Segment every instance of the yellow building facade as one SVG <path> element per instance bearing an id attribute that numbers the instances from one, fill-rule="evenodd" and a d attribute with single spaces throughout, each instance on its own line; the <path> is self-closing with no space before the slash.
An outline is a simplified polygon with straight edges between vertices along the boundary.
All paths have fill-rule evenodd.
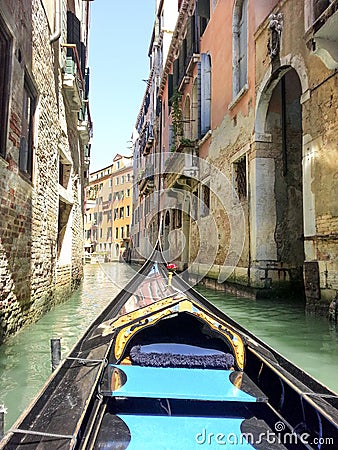
<path id="1" fill-rule="evenodd" d="M 132 179 L 133 170 L 132 157 L 128 157 L 117 154 L 114 159 L 112 165 L 106 167 L 90 174 L 89 184 L 86 190 L 86 199 L 84 225 L 85 254 L 88 259 L 95 260 L 96 257 L 101 261 L 111 261 L 118 260 L 123 257 L 128 259 L 130 243 L 130 231 L 132 215 Z"/>

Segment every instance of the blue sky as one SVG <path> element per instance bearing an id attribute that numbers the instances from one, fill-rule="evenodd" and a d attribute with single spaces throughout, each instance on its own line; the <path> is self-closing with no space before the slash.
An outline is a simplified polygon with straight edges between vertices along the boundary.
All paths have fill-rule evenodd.
<path id="1" fill-rule="evenodd" d="M 156 0 L 96 0 L 90 3 L 91 9 L 89 44 L 90 89 L 89 97 L 91 114 L 94 125 L 94 134 L 92 143 L 90 173 L 109 165 L 116 154 L 131 154 L 129 141 L 131 136 L 146 88 L 146 84 L 142 80 L 148 78 L 150 70 L 148 52 L 155 16 Z"/>

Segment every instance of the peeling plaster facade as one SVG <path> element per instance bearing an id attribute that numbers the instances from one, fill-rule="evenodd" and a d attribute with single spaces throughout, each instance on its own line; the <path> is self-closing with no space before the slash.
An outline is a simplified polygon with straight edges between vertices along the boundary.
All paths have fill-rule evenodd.
<path id="1" fill-rule="evenodd" d="M 338 289 L 337 234 L 337 172 L 337 91 L 337 1 L 265 0 L 255 2 L 242 0 L 224 1 L 181 1 L 178 18 L 161 76 L 158 99 L 162 107 L 154 140 L 146 154 L 152 155 L 155 166 L 154 184 L 162 194 L 159 210 L 163 212 L 162 243 L 182 271 L 186 269 L 191 280 L 208 279 L 208 285 L 262 296 L 266 295 L 306 297 L 307 309 L 325 314 Z M 220 194 L 222 183 L 217 182 L 219 170 L 222 174 L 228 193 L 227 208 L 222 208 Z M 233 252 L 233 237 L 241 232 L 242 252 Z M 154 213 L 144 212 L 144 227 L 154 227 Z M 135 139 L 139 155 L 144 150 Z M 209 213 L 205 213 L 203 202 L 207 202 Z M 166 173 L 176 167 L 176 175 Z M 173 102 L 176 87 L 178 103 Z M 244 216 L 244 226 L 237 217 Z M 234 199 L 231 206 L 230 190 Z"/>

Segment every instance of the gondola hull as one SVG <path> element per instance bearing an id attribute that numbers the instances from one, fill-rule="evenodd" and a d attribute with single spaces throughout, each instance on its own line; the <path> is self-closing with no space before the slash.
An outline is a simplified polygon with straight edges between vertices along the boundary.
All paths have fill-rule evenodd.
<path id="1" fill-rule="evenodd" d="M 0 449 L 170 449 L 217 448 L 221 445 L 244 449 L 334 449 L 338 444 L 338 409 L 337 395 L 290 362 L 223 313 L 176 275 L 169 273 L 160 256 L 153 255 L 130 282 L 92 324 L 68 356 L 53 374 L 34 401 L 1 442 Z"/>

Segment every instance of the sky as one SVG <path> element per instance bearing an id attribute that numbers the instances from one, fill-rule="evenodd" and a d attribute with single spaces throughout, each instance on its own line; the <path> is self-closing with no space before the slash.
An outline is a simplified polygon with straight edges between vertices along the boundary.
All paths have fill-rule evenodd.
<path id="1" fill-rule="evenodd" d="M 155 17 L 156 0 L 96 0 L 90 3 L 91 9 L 89 43 L 89 52 L 90 84 L 89 99 L 90 111 L 93 123 L 93 136 L 91 150 L 90 173 L 98 170 L 111 164 L 115 154 L 131 155 L 131 137 L 142 102 L 146 87 L 144 80 L 149 78 L 150 69 L 148 53 Z"/>

